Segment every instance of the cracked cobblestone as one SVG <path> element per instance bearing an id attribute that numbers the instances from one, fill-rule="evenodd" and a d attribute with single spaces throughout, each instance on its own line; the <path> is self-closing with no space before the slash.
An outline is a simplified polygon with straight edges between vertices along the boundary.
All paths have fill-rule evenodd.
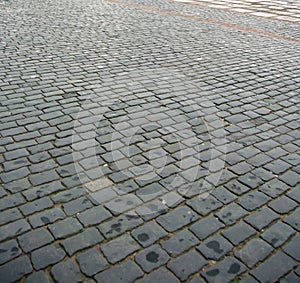
<path id="1" fill-rule="evenodd" d="M 0 1 L 0 200 L 0 283 L 19 282 L 115 282 L 296 282 L 300 281 L 299 260 L 299 190 L 300 186 L 299 131 L 299 18 L 299 4 L 292 0 L 266 1 L 201 0 L 185 1 L 147 0 L 126 0 Z"/>

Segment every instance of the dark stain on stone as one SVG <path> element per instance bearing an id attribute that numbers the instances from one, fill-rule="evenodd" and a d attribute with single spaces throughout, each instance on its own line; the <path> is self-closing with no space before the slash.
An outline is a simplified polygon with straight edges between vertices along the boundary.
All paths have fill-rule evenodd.
<path id="1" fill-rule="evenodd" d="M 223 249 L 220 249 L 220 245 L 219 242 L 215 241 L 211 241 L 207 243 L 206 246 L 211 249 L 213 249 L 216 253 L 221 254 L 223 251 Z"/>
<path id="2" fill-rule="evenodd" d="M 234 274 L 238 273 L 240 269 L 240 265 L 236 263 L 233 263 L 230 267 L 228 271 L 228 273 L 233 274 Z"/>
<path id="3" fill-rule="evenodd" d="M 16 247 L 12 247 L 11 249 L 11 253 L 12 255 L 16 255 L 18 252 L 20 250 Z"/>
<path id="4" fill-rule="evenodd" d="M 117 224 L 112 224 L 111 226 L 112 230 L 116 230 L 114 231 L 119 232 L 121 231 L 120 227 L 121 229 L 121 223 L 115 223 Z"/>
<path id="5" fill-rule="evenodd" d="M 273 238 L 271 241 L 271 243 L 272 245 L 276 243 L 277 241 L 278 243 L 278 239 L 277 238 Z"/>
<path id="6" fill-rule="evenodd" d="M 8 250 L 4 249 L 0 249 L 0 254 L 6 252 Z"/>
<path id="7" fill-rule="evenodd" d="M 133 201 L 127 201 L 127 204 L 128 206 L 133 205 Z"/>
<path id="8" fill-rule="evenodd" d="M 43 217 L 45 216 L 41 217 L 41 221 L 45 224 L 49 224 L 50 223 L 50 219 L 47 217 Z"/>
<path id="9" fill-rule="evenodd" d="M 22 227 L 20 228 L 16 231 L 16 235 L 17 234 L 21 232 L 23 228 Z"/>
<path id="10" fill-rule="evenodd" d="M 151 252 L 149 252 L 146 256 L 146 260 L 152 263 L 154 263 L 158 262 L 159 254 L 153 251 Z"/>
<path id="11" fill-rule="evenodd" d="M 209 271 L 208 271 L 205 273 L 209 276 L 215 276 L 219 274 L 219 269 L 214 269 Z"/>
<path id="12" fill-rule="evenodd" d="M 230 212 L 226 213 L 228 214 L 223 215 L 223 218 L 226 218 L 232 216 L 232 213 Z"/>
<path id="13" fill-rule="evenodd" d="M 137 237 L 139 241 L 144 242 L 148 240 L 149 238 L 148 234 L 144 233 L 142 233 L 137 236 Z"/>
<path id="14" fill-rule="evenodd" d="M 129 221 L 133 219 L 138 219 L 138 216 L 134 215 L 126 215 L 126 217 Z"/>

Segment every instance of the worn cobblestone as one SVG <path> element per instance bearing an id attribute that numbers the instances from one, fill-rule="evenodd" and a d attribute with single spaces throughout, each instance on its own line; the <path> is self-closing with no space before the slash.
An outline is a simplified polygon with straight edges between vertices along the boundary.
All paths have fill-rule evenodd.
<path id="1" fill-rule="evenodd" d="M 0 1 L 0 164 L 0 282 L 185 282 L 299 282 L 299 203 L 300 165 L 299 154 L 299 41 L 299 5 L 294 1 L 254 1 L 210 0 L 202 1 L 130 0 L 4 1 Z"/>

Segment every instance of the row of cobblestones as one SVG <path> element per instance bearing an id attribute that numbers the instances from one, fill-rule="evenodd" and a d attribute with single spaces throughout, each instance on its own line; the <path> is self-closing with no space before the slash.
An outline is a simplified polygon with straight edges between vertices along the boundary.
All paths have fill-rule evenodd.
<path id="1" fill-rule="evenodd" d="M 297 1 L 293 0 L 287 1 L 281 1 L 265 0 L 261 1 L 253 0 L 246 0 L 242 1 L 232 0 L 220 0 L 216 1 L 206 0 L 173 0 L 179 2 L 202 5 L 213 8 L 240 13 L 244 13 L 244 14 L 272 19 L 286 21 L 299 24 L 300 22 L 300 5 Z"/>
<path id="2" fill-rule="evenodd" d="M 0 282 L 102 282 L 298 282 L 300 277 L 299 260 L 300 179 L 299 138 L 299 44 L 249 32 L 138 8 L 125 4 L 88 0 L 49 1 L 32 0 L 28 1 L 1 1 L 0 28 L 0 92 L 0 161 Z M 188 6 L 168 1 L 145 2 L 145 4 L 184 13 Z M 212 18 L 223 17 L 237 22 L 247 16 L 218 11 Z M 295 25 L 282 22 L 282 34 L 294 34 Z M 268 27 L 268 20 L 258 19 L 253 25 Z M 207 9 L 196 5 L 192 13 L 206 13 Z"/>

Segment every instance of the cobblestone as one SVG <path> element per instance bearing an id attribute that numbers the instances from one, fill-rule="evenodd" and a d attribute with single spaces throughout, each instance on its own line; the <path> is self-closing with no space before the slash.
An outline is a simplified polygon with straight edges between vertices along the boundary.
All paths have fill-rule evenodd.
<path id="1" fill-rule="evenodd" d="M 161 216 L 157 218 L 158 223 L 166 230 L 170 232 L 172 232 L 188 224 L 197 220 L 198 216 L 191 210 L 186 206 L 182 206 L 182 207 L 177 208 L 165 215 Z"/>
<path id="2" fill-rule="evenodd" d="M 298 254 L 300 161 L 299 156 L 299 46 L 299 5 L 294 1 L 263 1 L 203 0 L 183 1 L 150 0 L 50 1 L 0 1 L 0 131 L 0 282 L 193 282 L 299 282 Z"/>
<path id="3" fill-rule="evenodd" d="M 132 282 L 143 275 L 143 273 L 141 269 L 134 262 L 129 260 L 122 264 L 123 265 L 118 265 L 114 266 L 109 269 L 102 272 L 95 276 L 96 279 L 98 283 L 104 282 L 108 282 L 110 281 L 118 283 L 125 282 Z"/>
<path id="4" fill-rule="evenodd" d="M 86 276 L 91 276 L 96 274 L 109 267 L 109 265 L 105 258 L 94 248 L 80 254 L 76 257 L 78 262 L 79 262 L 80 268 L 84 274 L 88 275 Z"/>
<path id="5" fill-rule="evenodd" d="M 103 239 L 103 238 L 96 228 L 90 228 L 86 230 L 85 230 L 81 233 L 77 235 L 73 236 L 62 241 L 61 243 L 66 250 L 69 255 L 72 255 L 78 251 L 79 251 L 85 248 L 90 247 L 104 240 Z"/>
<path id="6" fill-rule="evenodd" d="M 264 282 L 267 281 L 275 282 L 281 277 L 285 274 L 296 265 L 296 262 L 290 258 L 290 257 L 279 251 L 274 255 L 266 261 L 261 264 L 256 268 L 252 271 L 250 273 L 256 278 L 260 281 Z"/>
<path id="7" fill-rule="evenodd" d="M 284 243 L 294 234 L 295 234 L 295 230 L 293 229 L 289 226 L 279 221 L 264 231 L 261 235 L 261 237 L 274 247 L 278 247 L 282 245 Z"/>
<path id="8" fill-rule="evenodd" d="M 213 260 L 216 260 L 220 258 L 230 251 L 233 247 L 228 240 L 227 240 L 223 237 L 219 235 L 214 236 L 210 237 L 200 244 L 197 248 L 205 258 Z"/>
<path id="9" fill-rule="evenodd" d="M 154 271 L 142 279 L 137 282 L 142 283 L 149 283 L 154 282 L 167 283 L 172 282 L 176 283 L 180 282 L 169 270 L 163 267 L 160 268 Z"/>
<path id="10" fill-rule="evenodd" d="M 18 237 L 18 240 L 23 251 L 28 252 L 45 245 L 53 241 L 54 240 L 50 233 L 44 228 L 38 228 L 40 229 L 33 230 L 29 232 Z"/>
<path id="11" fill-rule="evenodd" d="M 32 266 L 28 257 L 26 256 L 22 256 L 7 263 L 1 266 L 0 267 L 0 277 L 1 283 L 10 282 L 14 282 L 16 281 L 25 275 L 31 273 L 32 269 Z"/>
<path id="12" fill-rule="evenodd" d="M 193 251 L 187 252 L 189 253 L 184 254 L 173 260 L 168 263 L 168 266 L 182 281 L 185 280 L 191 275 L 199 270 L 207 263 L 205 259 L 198 253 L 197 252 L 192 250 Z"/>
<path id="13" fill-rule="evenodd" d="M 166 263 L 169 259 L 169 257 L 167 253 L 163 250 L 161 248 L 159 245 L 152 245 L 152 246 L 145 249 L 138 253 L 135 257 L 135 261 L 141 266 L 144 271 L 149 272 L 154 269 Z"/>
<path id="14" fill-rule="evenodd" d="M 101 248 L 104 254 L 109 262 L 114 263 L 118 262 L 139 249 L 139 245 L 133 240 L 133 238 L 126 234 L 124 235 L 119 237 L 106 244 L 102 244 Z"/>
<path id="15" fill-rule="evenodd" d="M 158 240 L 169 234 L 163 229 L 155 222 L 152 221 L 145 224 L 135 229 L 131 232 L 132 236 L 144 247 L 146 247 L 152 244 Z"/>
<path id="16" fill-rule="evenodd" d="M 20 255 L 21 251 L 18 244 L 15 240 L 11 240 L 0 244 L 0 252 L 1 250 L 0 259 L 0 264 L 4 263 Z"/>
<path id="17" fill-rule="evenodd" d="M 27 277 L 27 279 L 23 282 L 28 283 L 50 283 L 49 279 L 46 274 L 42 271 L 37 271 L 39 272 L 36 272 Z"/>
<path id="18" fill-rule="evenodd" d="M 257 262 L 262 261 L 271 253 L 273 249 L 269 244 L 264 241 L 260 239 L 252 239 L 243 246 L 239 251 L 235 252 L 235 255 L 244 262 L 247 266 L 252 267 L 257 263 Z"/>
<path id="19" fill-rule="evenodd" d="M 57 244 L 53 244 L 51 245 L 45 246 L 39 249 L 32 252 L 31 256 L 34 268 L 37 270 L 44 268 L 48 266 L 56 263 L 63 259 L 66 254 L 65 253 L 61 247 Z"/>
<path id="20" fill-rule="evenodd" d="M 82 277 L 80 273 L 79 269 L 75 263 L 71 260 L 67 260 L 59 263 L 53 266 L 51 270 L 51 273 L 56 281 L 59 283 L 71 283 L 82 282 Z"/>
<path id="21" fill-rule="evenodd" d="M 214 282 L 217 280 L 224 280 L 229 281 L 233 279 L 237 276 L 242 273 L 246 270 L 246 267 L 240 262 L 236 259 L 232 257 L 227 257 L 217 264 L 205 270 L 202 274 L 208 282 Z"/>

